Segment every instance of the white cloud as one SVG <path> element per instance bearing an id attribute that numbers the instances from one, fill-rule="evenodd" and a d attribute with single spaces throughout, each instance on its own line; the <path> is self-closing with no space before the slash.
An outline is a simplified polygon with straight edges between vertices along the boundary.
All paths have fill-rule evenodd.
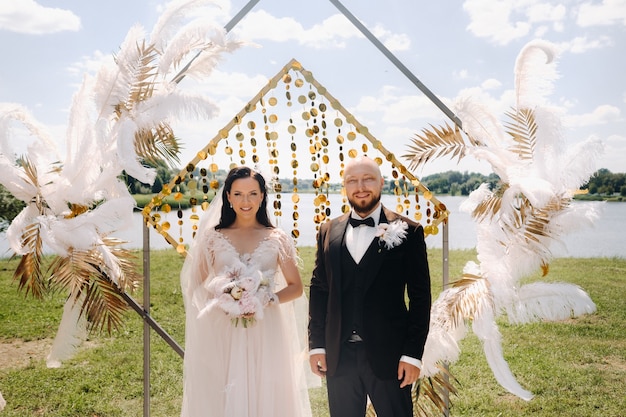
<path id="1" fill-rule="evenodd" d="M 85 56 L 81 57 L 81 61 L 76 62 L 72 64 L 67 68 L 68 72 L 81 76 L 86 73 L 94 75 L 98 72 L 102 65 L 108 62 L 112 62 L 113 58 L 112 54 L 106 54 L 98 50 L 93 52 L 92 56 Z"/>
<path id="2" fill-rule="evenodd" d="M 548 2 L 536 0 L 514 1 L 466 0 L 463 5 L 464 10 L 468 13 L 470 20 L 468 30 L 478 37 L 487 39 L 499 45 L 505 45 L 514 40 L 526 37 L 531 33 L 536 37 L 543 37 L 550 31 L 563 32 L 565 20 L 567 16 L 567 8 L 562 4 L 552 4 Z"/>
<path id="3" fill-rule="evenodd" d="M 491 90 L 499 88 L 502 86 L 502 83 L 498 80 L 492 78 L 484 81 L 481 85 L 481 87 L 485 90 Z"/>
<path id="4" fill-rule="evenodd" d="M 564 125 L 568 127 L 582 127 L 598 125 L 604 125 L 608 123 L 617 122 L 622 118 L 620 109 L 614 106 L 608 105 L 600 105 L 588 113 L 575 115 L 568 115 L 563 118 Z"/>
<path id="5" fill-rule="evenodd" d="M 595 39 L 589 39 L 586 37 L 577 37 L 567 42 L 560 43 L 558 46 L 560 51 L 568 51 L 574 54 L 582 54 L 590 50 L 604 48 L 612 45 L 613 43 L 612 39 L 607 36 L 602 36 Z"/>
<path id="6" fill-rule="evenodd" d="M 542 38 L 546 36 L 546 35 L 549 31 L 549 27 L 546 25 L 542 25 L 538 27 L 537 27 L 534 32 L 534 36 L 537 38 Z"/>
<path id="7" fill-rule="evenodd" d="M 229 98 L 236 97 L 242 100 L 248 101 L 266 84 L 268 80 L 267 76 L 257 74 L 251 75 L 240 72 L 226 72 L 215 69 L 210 76 L 202 82 L 197 82 L 190 80 L 186 83 L 182 87 L 200 94 L 203 94 L 210 98 L 217 97 L 225 97 Z"/>
<path id="8" fill-rule="evenodd" d="M 623 156 L 626 148 L 626 136 L 620 135 L 610 135 L 603 141 L 605 148 L 601 164 L 599 167 L 606 168 L 615 173 L 622 173 L 626 172 L 626 161 Z"/>
<path id="9" fill-rule="evenodd" d="M 442 113 L 425 95 L 408 95 L 396 97 L 392 100 L 388 100 L 387 106 L 383 110 L 382 122 L 388 124 L 402 124 L 408 121 L 417 121 L 421 119 L 441 120 L 443 117 Z"/>
<path id="10" fill-rule="evenodd" d="M 306 29 L 300 22 L 290 17 L 279 18 L 263 10 L 255 12 L 251 12 L 234 30 L 239 38 L 248 41 L 258 41 L 267 40 L 275 42 L 283 42 L 294 41 L 303 46 L 318 49 L 342 49 L 346 47 L 348 40 L 353 39 L 364 38 L 364 35 L 341 14 L 332 15 L 321 22 Z M 410 46 L 410 38 L 405 34 L 392 32 L 381 25 L 376 25 L 372 32 L 386 47 L 392 51 L 408 50 Z"/>
<path id="11" fill-rule="evenodd" d="M 617 150 L 617 148 L 622 149 L 626 148 L 626 136 L 620 135 L 610 135 L 606 140 L 606 144 L 609 146 L 614 146 Z M 623 157 L 623 155 L 619 155 L 617 156 Z"/>
<path id="12" fill-rule="evenodd" d="M 362 38 L 363 36 L 342 14 L 336 14 L 322 21 L 322 23 L 313 26 L 302 34 L 301 44 L 317 49 L 325 49 L 329 47 L 346 47 L 345 41 L 352 38 Z"/>
<path id="13" fill-rule="evenodd" d="M 490 0 L 466 0 L 463 5 L 464 10 L 468 13 L 470 20 L 467 29 L 479 38 L 487 38 L 496 43 L 502 45 L 507 45 L 510 41 L 526 36 L 530 31 L 531 26 L 528 22 L 518 18 L 513 15 L 523 3 L 515 7 L 513 2 L 507 1 L 502 1 L 494 2 Z"/>
<path id="14" fill-rule="evenodd" d="M 580 27 L 600 26 L 604 26 L 617 24 L 626 25 L 626 0 L 602 0 L 601 4 L 593 3 L 583 3 L 578 10 L 577 23 Z"/>
<path id="15" fill-rule="evenodd" d="M 328 18 L 321 23 L 313 26 L 309 29 L 305 29 L 299 22 L 290 17 L 277 18 L 264 10 L 256 12 L 251 12 L 234 30 L 241 39 L 252 41 L 268 40 L 278 42 L 296 41 L 303 45 L 318 49 L 331 47 L 338 48 L 345 48 L 345 40 L 352 37 L 356 37 L 361 34 L 341 15 L 335 15 Z"/>
<path id="16" fill-rule="evenodd" d="M 454 71 L 453 74 L 453 78 L 456 80 L 466 80 L 470 78 L 469 71 L 466 69 L 460 69 L 462 70 Z"/>
<path id="17" fill-rule="evenodd" d="M 525 14 L 527 15 L 530 22 L 552 22 L 553 24 L 557 24 L 563 21 L 566 16 L 566 8 L 563 4 L 552 5 L 546 2 L 538 2 L 529 6 Z"/>
<path id="18" fill-rule="evenodd" d="M 354 109 L 350 109 L 356 114 L 373 113 L 378 113 L 377 117 L 383 124 L 396 125 L 401 125 L 411 121 L 424 120 L 422 119 L 439 120 L 442 118 L 442 113 L 425 95 L 412 95 L 402 94 L 403 90 L 390 86 L 383 86 L 376 96 L 362 96 Z"/>
<path id="19" fill-rule="evenodd" d="M 402 51 L 409 50 L 411 45 L 410 38 L 405 34 L 399 34 L 393 33 L 386 29 L 381 25 L 377 25 L 370 31 L 391 51 Z"/>
<path id="20" fill-rule="evenodd" d="M 39 35 L 59 32 L 64 31 L 78 31 L 81 27 L 81 23 L 80 18 L 70 11 L 58 8 L 52 8 L 43 6 L 33 0 L 4 1 L 0 7 L 0 29 L 24 34 Z"/>

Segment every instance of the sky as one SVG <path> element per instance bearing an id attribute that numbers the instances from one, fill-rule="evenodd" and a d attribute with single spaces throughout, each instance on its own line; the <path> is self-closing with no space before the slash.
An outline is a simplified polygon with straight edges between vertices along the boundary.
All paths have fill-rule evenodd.
<path id="1" fill-rule="evenodd" d="M 513 106 L 514 62 L 521 49 L 532 40 L 541 39 L 554 43 L 559 49 L 558 70 L 560 74 L 549 103 L 561 112 L 566 143 L 572 146 L 593 136 L 601 139 L 606 149 L 595 165 L 613 172 L 626 172 L 626 0 L 571 0 L 567 1 L 509 0 L 421 1 L 411 0 L 342 0 L 342 4 L 385 44 L 403 65 L 448 107 L 461 96 L 481 102 L 500 117 Z M 190 121 L 174 126 L 185 147 L 180 162 L 186 162 L 292 58 L 297 60 L 394 154 L 401 155 L 407 151 L 411 137 L 425 128 L 451 122 L 409 79 L 356 29 L 330 1 L 260 0 L 229 35 L 246 42 L 245 46 L 225 56 L 209 79 L 199 82 L 184 78 L 179 87 L 203 93 L 217 103 L 221 114 L 212 120 Z M 18 103 L 26 107 L 40 123 L 46 125 L 62 149 L 71 101 L 85 74 L 94 74 L 103 60 L 111 59 L 131 27 L 139 23 L 149 32 L 167 3 L 154 0 L 109 0 L 105 2 L 87 2 L 83 0 L 0 0 L 0 55 L 5 57 L 0 68 L 0 102 Z M 450 170 L 491 173 L 490 165 L 467 158 L 459 162 L 445 158 L 427 164 L 415 174 L 419 176 Z M 219 19 L 225 24 L 248 2 L 243 0 L 220 0 Z"/>

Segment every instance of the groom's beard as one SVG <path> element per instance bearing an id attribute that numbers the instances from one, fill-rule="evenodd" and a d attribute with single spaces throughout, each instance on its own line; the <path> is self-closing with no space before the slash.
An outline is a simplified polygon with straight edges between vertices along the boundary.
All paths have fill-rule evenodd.
<path id="1" fill-rule="evenodd" d="M 364 215 L 372 211 L 377 205 L 380 201 L 381 197 L 381 193 L 376 194 L 378 195 L 373 195 L 372 199 L 368 201 L 361 202 L 348 197 L 348 201 L 355 212 L 360 215 L 362 214 Z"/>

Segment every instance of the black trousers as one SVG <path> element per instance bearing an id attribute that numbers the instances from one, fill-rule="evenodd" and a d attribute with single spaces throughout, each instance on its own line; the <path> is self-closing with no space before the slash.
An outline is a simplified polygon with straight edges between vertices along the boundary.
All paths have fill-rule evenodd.
<path id="1" fill-rule="evenodd" d="M 342 346 L 338 368 L 334 376 L 327 376 L 327 386 L 330 417 L 364 417 L 366 412 L 368 395 L 378 416 L 379 417 L 412 417 L 411 385 L 400 389 L 400 380 L 381 380 L 374 375 L 367 359 L 363 343 L 347 343 Z"/>

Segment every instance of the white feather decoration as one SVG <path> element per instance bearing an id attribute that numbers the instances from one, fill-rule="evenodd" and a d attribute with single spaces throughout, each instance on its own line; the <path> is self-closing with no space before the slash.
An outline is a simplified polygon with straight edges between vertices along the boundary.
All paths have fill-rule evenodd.
<path id="1" fill-rule="evenodd" d="M 6 231 L 6 237 L 10 247 L 17 255 L 24 255 L 29 252 L 30 248 L 25 248 L 22 243 L 22 234 L 27 227 L 35 222 L 39 215 L 39 211 L 34 204 L 29 204 L 15 217 Z"/>
<path id="2" fill-rule="evenodd" d="M 35 143 L 28 147 L 29 152 L 28 156 L 31 163 L 36 164 L 45 164 L 49 158 L 59 157 L 53 144 L 44 129 L 35 121 L 27 110 L 21 106 L 10 103 L 0 103 L 0 183 L 18 199 L 27 202 L 37 195 L 37 188 L 28 180 L 24 171 L 18 162 L 19 156 L 11 145 L 15 140 L 11 135 L 14 123 L 18 123 L 29 131 L 35 137 Z"/>
<path id="3" fill-rule="evenodd" d="M 592 137 L 587 140 L 577 144 L 566 150 L 564 160 L 568 162 L 563 164 L 557 178 L 566 185 L 571 190 L 577 189 L 586 182 L 593 174 L 597 170 L 595 162 L 604 152 L 604 144 L 598 137 Z"/>
<path id="4" fill-rule="evenodd" d="M 522 49 L 517 58 L 515 65 L 515 78 L 516 104 L 517 108 L 532 108 L 536 106 L 545 104 L 545 98 L 552 93 L 554 85 L 553 84 L 558 77 L 556 66 L 557 50 L 554 44 L 541 40 L 536 40 L 530 42 Z"/>
<path id="5" fill-rule="evenodd" d="M 81 305 L 81 300 L 68 299 L 64 306 L 61 321 L 50 351 L 46 359 L 46 364 L 48 368 L 60 368 L 65 360 L 72 358 L 78 348 L 87 339 L 87 323 L 85 317 L 80 315 Z"/>
<path id="6" fill-rule="evenodd" d="M 466 133 L 474 138 L 479 140 L 487 146 L 488 150 L 496 145 L 501 143 L 506 140 L 500 128 L 499 130 L 500 123 L 493 113 L 486 106 L 479 102 L 473 101 L 468 98 L 461 98 L 456 100 L 454 104 L 455 112 L 463 122 L 463 129 Z"/>
<path id="7" fill-rule="evenodd" d="M 205 22 L 199 20 L 191 22 L 182 28 L 168 43 L 162 54 L 159 64 L 159 71 L 166 74 L 173 74 L 180 65 L 182 59 L 192 53 L 198 53 L 199 51 L 223 47 L 226 43 L 222 27 L 217 27 L 208 29 Z"/>
<path id="8" fill-rule="evenodd" d="M 144 28 L 138 25 L 130 28 L 118 52 L 103 64 L 95 77 L 85 76 L 81 87 L 73 98 L 66 134 L 66 153 L 64 161 L 57 153 L 54 143 L 27 111 L 19 105 L 0 103 L 0 182 L 16 197 L 27 203 L 26 208 L 11 222 L 6 235 L 12 250 L 18 255 L 29 256 L 43 249 L 62 257 L 75 252 L 96 252 L 94 259 L 100 258 L 102 263 L 98 268 L 116 284 L 123 285 L 130 272 L 126 263 L 121 261 L 114 234 L 127 227 L 132 218 L 134 200 L 119 177 L 124 172 L 149 185 L 154 181 L 156 170 L 143 166 L 142 159 L 147 156 L 158 157 L 159 155 L 137 155 L 136 141 L 152 141 L 152 137 L 142 134 L 185 117 L 204 118 L 214 117 L 218 109 L 209 98 L 178 92 L 171 75 L 179 64 L 196 58 L 196 51 L 202 51 L 202 59 L 197 60 L 195 74 L 209 74 L 222 53 L 235 50 L 240 44 L 226 38 L 225 29 L 205 7 L 214 3 L 202 0 L 170 1 L 148 40 Z M 82 332 L 82 324 L 76 320 L 77 312 L 71 299 L 66 306 L 62 323 L 49 359 L 51 365 L 56 366 L 71 353 Z M 11 129 L 13 124 L 21 124 L 36 140 L 27 149 L 28 166 L 20 165 L 11 147 Z M 34 284 L 46 274 L 38 271 Z M 28 237 L 28 246 L 23 243 L 25 232 Z"/>
<path id="9" fill-rule="evenodd" d="M 186 76 L 197 80 L 201 80 L 211 75 L 221 58 L 221 54 L 211 53 L 202 53 L 190 65 L 186 72 Z M 218 47 L 212 47 L 211 50 L 215 52 L 221 51 L 222 53 L 231 52 L 245 44 L 242 42 L 229 42 L 228 44 Z"/>
<path id="10" fill-rule="evenodd" d="M 422 359 L 423 367 L 421 373 L 425 378 L 436 374 L 440 371 L 437 365 L 440 363 L 454 363 L 458 360 L 460 352 L 460 347 L 457 342 L 461 340 L 466 336 L 466 325 L 464 321 L 455 327 L 450 320 L 450 313 L 447 308 L 449 299 L 451 298 L 451 292 L 447 290 L 442 292 L 438 298 L 433 304 L 431 311 L 430 327 Z"/>
<path id="11" fill-rule="evenodd" d="M 156 96 L 138 105 L 136 110 L 133 114 L 133 119 L 139 128 L 147 128 L 152 126 L 155 120 L 166 120 L 177 116 L 189 118 L 214 118 L 219 112 L 219 108 L 213 103 L 207 102 L 206 98 L 196 94 L 188 93 L 178 91 L 174 91 L 167 96 Z"/>
<path id="12" fill-rule="evenodd" d="M 573 194 L 595 171 L 594 163 L 602 148 L 601 142 L 593 138 L 568 150 L 562 133 L 560 114 L 550 107 L 547 98 L 558 75 L 556 71 L 556 46 L 543 41 L 533 41 L 521 50 L 515 65 L 516 108 L 506 114 L 511 122 L 503 124 L 483 105 L 464 98 L 456 101 L 456 107 L 464 129 L 471 139 L 464 149 L 466 155 L 488 162 L 502 182 L 495 191 L 485 183 L 471 193 L 460 209 L 473 215 L 476 221 L 478 265 L 472 262 L 467 263 L 464 273 L 480 277 L 485 284 L 484 292 L 474 293 L 488 298 L 490 302 L 481 306 L 481 301 L 474 299 L 475 311 L 463 311 L 464 322 L 471 322 L 474 333 L 481 339 L 487 360 L 498 382 L 507 390 L 525 400 L 531 400 L 532 394 L 519 385 L 504 358 L 496 318 L 506 312 L 511 323 L 524 323 L 540 320 L 561 320 L 595 312 L 596 308 L 589 295 L 576 285 L 540 283 L 521 285 L 521 280 L 546 267 L 553 257 L 551 250 L 561 235 L 592 223 L 600 206 L 590 205 L 575 208 L 570 202 Z M 454 362 L 458 357 L 458 342 L 464 334 L 457 318 L 446 310 L 458 309 L 465 296 L 452 288 L 447 290 L 433 303 L 431 329 L 424 354 L 424 373 L 427 377 L 437 372 L 436 361 Z M 426 149 L 432 150 L 432 143 L 424 143 Z M 412 159 L 419 160 L 424 156 L 418 153 Z"/>
<path id="13" fill-rule="evenodd" d="M 507 311 L 509 322 L 516 324 L 527 323 L 540 320 L 553 321 L 558 321 L 596 312 L 596 306 L 587 293 L 577 285 L 565 283 L 551 283 L 537 282 L 522 286 L 518 293 L 518 302 L 508 307 Z"/>
<path id="14" fill-rule="evenodd" d="M 157 47 L 161 50 L 165 49 L 164 43 L 174 35 L 178 31 L 181 24 L 193 13 L 203 14 L 203 7 L 208 6 L 219 7 L 219 2 L 211 0 L 175 0 L 170 2 L 155 24 L 150 34 L 150 39 L 156 43 Z M 211 16 L 210 11 L 204 10 L 204 16 Z"/>
<path id="15" fill-rule="evenodd" d="M 501 335 L 496 325 L 494 312 L 485 310 L 480 316 L 474 319 L 472 328 L 474 332 L 483 344 L 483 348 L 488 363 L 498 383 L 510 392 L 527 401 L 531 400 L 534 397 L 532 393 L 522 388 L 516 380 L 511 371 L 503 355 L 501 344 Z"/>
<path id="16" fill-rule="evenodd" d="M 129 118 L 124 118 L 118 122 L 115 135 L 117 147 L 117 153 L 116 158 L 119 162 L 121 167 L 129 175 L 146 184 L 152 184 L 156 175 L 156 170 L 152 168 L 148 168 L 141 164 L 134 148 L 134 133 L 138 130 L 135 121 Z"/>

